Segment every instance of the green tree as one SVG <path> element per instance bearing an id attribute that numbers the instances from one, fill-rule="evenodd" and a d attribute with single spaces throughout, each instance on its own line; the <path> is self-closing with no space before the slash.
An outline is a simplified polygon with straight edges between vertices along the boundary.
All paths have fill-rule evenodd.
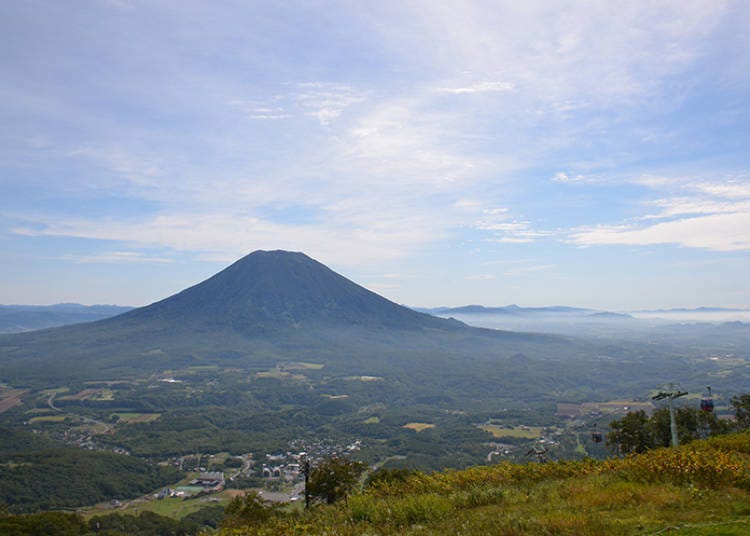
<path id="1" fill-rule="evenodd" d="M 271 503 L 262 498 L 258 492 L 254 491 L 248 491 L 242 496 L 234 497 L 224 510 L 224 516 L 221 522 L 221 527 L 232 528 L 253 525 L 259 525 L 271 518 L 275 513 L 275 508 Z"/>
<path id="2" fill-rule="evenodd" d="M 635 452 L 642 453 L 654 447 L 654 440 L 651 423 L 645 411 L 639 409 L 639 411 L 627 413 L 622 419 L 611 421 L 610 426 L 611 432 L 607 435 L 607 439 L 606 443 L 608 447 L 615 449 L 621 454 L 627 454 Z"/>
<path id="3" fill-rule="evenodd" d="M 416 474 L 416 471 L 405 468 L 397 468 L 391 469 L 381 468 L 369 474 L 365 482 L 365 487 L 377 487 L 384 484 L 401 483 L 406 482 L 410 476 Z"/>
<path id="4" fill-rule="evenodd" d="M 675 416 L 680 444 L 685 444 L 694 440 L 730 432 L 731 427 L 727 422 L 719 420 L 713 412 L 706 412 L 694 407 L 683 406 L 675 409 Z M 668 407 L 655 410 L 650 419 L 651 428 L 654 438 L 655 447 L 669 447 L 671 442 L 670 420 Z"/>
<path id="5" fill-rule="evenodd" d="M 738 429 L 742 430 L 750 428 L 750 394 L 743 394 L 737 397 L 732 397 L 731 404 L 735 412 L 735 422 Z"/>
<path id="6" fill-rule="evenodd" d="M 347 496 L 354 488 L 365 468 L 364 463 L 337 456 L 325 460 L 311 470 L 308 483 L 308 492 L 312 498 L 316 498 L 331 504 Z"/>

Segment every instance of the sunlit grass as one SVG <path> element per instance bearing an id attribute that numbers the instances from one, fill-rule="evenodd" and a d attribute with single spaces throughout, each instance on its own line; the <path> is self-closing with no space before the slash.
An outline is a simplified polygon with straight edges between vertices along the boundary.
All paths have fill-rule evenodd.
<path id="1" fill-rule="evenodd" d="M 589 459 L 575 462 L 513 464 L 505 462 L 499 464 L 431 474 L 416 473 L 403 480 L 385 481 L 349 498 L 348 502 L 330 506 L 318 506 L 306 513 L 278 517 L 261 526 L 237 530 L 233 535 L 265 534 L 394 535 L 398 534 L 577 535 L 625 535 L 646 534 L 729 535 L 750 534 L 750 433 L 694 443 L 677 449 L 662 449 L 643 455 L 597 462 Z"/>

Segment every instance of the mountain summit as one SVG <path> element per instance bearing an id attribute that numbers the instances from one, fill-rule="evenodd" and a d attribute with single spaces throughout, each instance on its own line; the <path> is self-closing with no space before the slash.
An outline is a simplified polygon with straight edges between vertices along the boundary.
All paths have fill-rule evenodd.
<path id="1" fill-rule="evenodd" d="M 203 282 L 157 303 L 133 311 L 119 318 L 110 319 L 112 323 L 127 321 L 169 320 L 182 326 L 228 329 L 243 333 L 251 333 L 273 329 L 351 325 L 400 329 L 447 329 L 455 327 L 460 323 L 436 318 L 396 304 L 338 274 L 319 262 L 301 252 L 273 251 L 255 251 Z"/>

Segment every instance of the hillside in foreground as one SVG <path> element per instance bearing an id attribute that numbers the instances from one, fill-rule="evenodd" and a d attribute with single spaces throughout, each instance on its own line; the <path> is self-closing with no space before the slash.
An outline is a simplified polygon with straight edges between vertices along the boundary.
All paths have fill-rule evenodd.
<path id="1" fill-rule="evenodd" d="M 224 529 L 221 535 L 322 534 L 348 536 L 370 534 L 387 535 L 416 534 L 475 535 L 631 535 L 635 534 L 730 535 L 750 534 L 750 432 L 694 442 L 678 449 L 658 449 L 642 455 L 600 462 L 592 461 L 515 464 L 506 463 L 427 475 L 419 473 L 369 488 L 366 492 L 350 497 L 346 503 L 316 507 L 308 514 L 274 517 L 256 525 Z"/>
<path id="2" fill-rule="evenodd" d="M 488 466 L 477 466 L 464 470 L 431 473 L 384 472 L 360 492 L 331 505 L 315 504 L 306 512 L 299 504 L 272 508 L 255 499 L 245 499 L 241 509 L 227 508 L 219 529 L 204 528 L 202 534 L 223 536 L 288 535 L 362 536 L 367 535 L 574 535 L 578 536 L 679 534 L 683 536 L 750 535 L 750 431 L 690 443 L 677 449 L 660 449 L 619 459 L 516 464 L 506 462 Z M 178 522 L 145 510 L 136 516 L 125 513 L 87 519 L 78 514 L 53 512 L 16 516 L 0 510 L 0 533 L 21 536 L 32 534 L 54 534 L 59 536 L 128 535 L 185 536 L 199 531 L 208 521 L 197 518 Z"/>

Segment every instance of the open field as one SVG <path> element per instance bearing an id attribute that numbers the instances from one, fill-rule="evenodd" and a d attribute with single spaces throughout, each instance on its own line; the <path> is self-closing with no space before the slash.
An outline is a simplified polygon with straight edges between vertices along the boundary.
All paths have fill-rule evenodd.
<path id="1" fill-rule="evenodd" d="M 291 362 L 289 363 L 284 363 L 283 367 L 288 370 L 320 370 L 324 368 L 324 364 L 320 363 L 298 362 Z"/>
<path id="2" fill-rule="evenodd" d="M 29 420 L 30 423 L 34 424 L 47 422 L 50 423 L 56 423 L 63 422 L 67 419 L 65 415 L 50 415 L 46 416 L 40 416 L 34 417 Z"/>
<path id="3" fill-rule="evenodd" d="M 520 426 L 512 428 L 505 427 L 493 424 L 487 424 L 479 426 L 479 428 L 492 434 L 494 438 L 510 437 L 515 438 L 534 439 L 542 437 L 542 427 L 534 426 Z"/>
<path id="4" fill-rule="evenodd" d="M 2 399 L 0 399 L 0 413 L 2 413 L 13 407 L 23 404 L 21 397 L 28 392 L 27 390 L 15 389 L 16 390 L 11 390 L 4 393 Z"/>
<path id="5" fill-rule="evenodd" d="M 604 402 L 588 402 L 580 404 L 568 403 L 557 403 L 556 415 L 573 418 L 579 417 L 595 413 L 610 414 L 625 414 L 630 411 L 637 411 L 642 410 L 651 413 L 654 409 L 654 405 L 649 401 L 615 400 Z"/>
<path id="6" fill-rule="evenodd" d="M 171 497 L 159 500 L 144 500 L 134 501 L 124 508 L 116 510 L 120 513 L 125 513 L 135 515 L 144 511 L 149 511 L 175 519 L 179 519 L 206 506 L 218 504 L 224 506 L 229 503 L 232 497 L 238 494 L 239 490 L 227 490 L 220 493 L 200 497 L 183 499 L 181 498 Z"/>
<path id="7" fill-rule="evenodd" d="M 411 422 L 404 425 L 403 424 L 403 428 L 411 429 L 417 431 L 415 432 L 420 432 L 428 429 L 435 428 L 435 424 L 429 423 L 415 422 Z"/>
<path id="8" fill-rule="evenodd" d="M 216 371 L 220 369 L 221 368 L 217 365 L 198 365 L 194 366 L 189 366 L 188 369 L 189 371 L 198 372 L 207 372 Z"/>
<path id="9" fill-rule="evenodd" d="M 34 415 L 40 415 L 44 414 L 48 415 L 53 414 L 51 408 L 47 407 L 48 408 L 32 408 L 28 410 L 25 411 L 25 414 Z"/>
<path id="10" fill-rule="evenodd" d="M 129 424 L 149 422 L 155 421 L 157 419 L 161 416 L 161 413 L 126 413 L 113 413 L 112 416 L 118 417 L 120 421 Z"/>
<path id="11" fill-rule="evenodd" d="M 114 393 L 111 389 L 105 388 L 87 388 L 73 395 L 67 395 L 59 398 L 59 400 L 96 400 L 105 401 L 114 400 Z"/>

